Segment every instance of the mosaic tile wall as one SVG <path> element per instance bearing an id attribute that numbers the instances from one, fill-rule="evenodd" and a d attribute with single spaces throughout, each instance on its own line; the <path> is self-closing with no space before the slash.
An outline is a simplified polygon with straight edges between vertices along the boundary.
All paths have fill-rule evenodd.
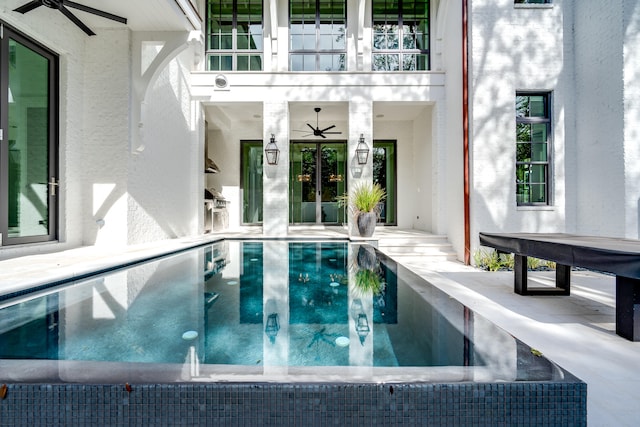
<path id="1" fill-rule="evenodd" d="M 473 384 L 342 384 L 205 384 L 131 385 L 129 392 L 126 385 L 62 385 L 8 384 L 0 404 L 0 426 L 101 426 L 325 426 L 418 425 L 441 426 L 586 426 L 586 383 L 577 382 Z"/>

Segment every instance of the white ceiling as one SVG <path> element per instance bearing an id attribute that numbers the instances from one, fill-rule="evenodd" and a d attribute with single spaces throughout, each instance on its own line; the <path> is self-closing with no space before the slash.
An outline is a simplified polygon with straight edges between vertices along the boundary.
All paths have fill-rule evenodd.
<path id="1" fill-rule="evenodd" d="M 230 123 L 240 121 L 263 121 L 263 108 L 261 103 L 229 103 L 223 104 L 210 105 L 205 108 L 210 128 L 215 129 L 220 127 L 219 123 Z M 290 123 L 306 122 L 315 123 L 316 115 L 314 108 L 318 107 L 322 108 L 319 114 L 320 121 L 325 122 L 346 121 L 348 116 L 348 103 L 306 102 L 290 103 Z M 376 102 L 374 106 L 374 121 L 412 121 L 429 105 L 428 103 Z"/>
<path id="2" fill-rule="evenodd" d="M 73 0 L 77 3 L 123 17 L 127 19 L 126 26 L 135 31 L 190 31 L 195 29 L 183 12 L 183 8 L 188 8 L 189 0 Z M 41 6 L 24 14 L 13 12 L 14 9 L 32 1 L 30 0 L 1 0 L 3 4 L 2 9 L 22 20 L 28 20 L 30 15 L 37 15 L 51 19 L 59 25 L 75 25 L 59 11 L 48 7 Z M 101 28 L 123 28 L 124 24 L 111 20 L 67 6 L 68 10 L 96 33 Z M 193 11 L 188 9 L 188 13 Z"/>

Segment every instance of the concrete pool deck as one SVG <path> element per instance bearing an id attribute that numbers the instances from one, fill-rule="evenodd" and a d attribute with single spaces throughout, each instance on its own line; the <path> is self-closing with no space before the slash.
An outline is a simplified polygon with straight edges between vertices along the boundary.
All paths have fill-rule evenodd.
<path id="1" fill-rule="evenodd" d="M 640 359 L 640 343 L 629 342 L 615 334 L 615 277 L 584 271 L 572 271 L 572 296 L 521 296 L 513 293 L 513 272 L 486 272 L 451 261 L 426 262 L 409 258 L 398 260 L 418 274 L 543 354 L 584 381 L 588 384 L 588 426 L 633 426 L 640 417 L 640 373 L 635 369 Z M 15 289 L 32 286 L 71 274 L 78 275 L 87 270 L 104 268 L 126 260 L 146 258 L 162 252 L 178 250 L 225 236 L 208 235 L 203 238 L 183 239 L 121 249 L 80 248 L 58 253 L 30 256 L 0 261 L 0 295 Z M 312 230 L 300 229 L 292 237 L 346 237 L 340 230 Z M 553 273 L 530 273 L 530 279 L 551 283 Z M 248 232 L 228 233 L 228 237 L 258 237 L 256 230 Z M 376 234 L 380 239 L 393 234 L 393 227 Z"/>

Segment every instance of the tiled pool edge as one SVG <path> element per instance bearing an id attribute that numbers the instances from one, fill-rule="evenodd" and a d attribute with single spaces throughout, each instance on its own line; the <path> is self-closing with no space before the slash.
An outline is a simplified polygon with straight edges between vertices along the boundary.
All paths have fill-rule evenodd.
<path id="1" fill-rule="evenodd" d="M 209 425 L 242 426 L 388 425 L 507 426 L 585 426 L 587 421 L 586 403 L 587 385 L 578 380 L 559 382 L 420 384 L 239 384 L 221 383 L 191 384 L 132 384 L 128 392 L 126 385 L 32 384 L 8 384 L 5 398 L 0 401 L 0 426 L 28 425 L 33 426 L 76 426 Z"/>

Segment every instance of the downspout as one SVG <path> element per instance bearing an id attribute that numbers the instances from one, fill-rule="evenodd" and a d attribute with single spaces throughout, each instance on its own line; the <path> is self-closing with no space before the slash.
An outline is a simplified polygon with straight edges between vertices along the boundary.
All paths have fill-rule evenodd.
<path id="1" fill-rule="evenodd" d="M 464 185 L 464 261 L 465 265 L 470 265 L 470 199 L 469 168 L 469 123 L 468 68 L 468 0 L 462 0 L 462 66 L 463 116 L 463 163 Z"/>

